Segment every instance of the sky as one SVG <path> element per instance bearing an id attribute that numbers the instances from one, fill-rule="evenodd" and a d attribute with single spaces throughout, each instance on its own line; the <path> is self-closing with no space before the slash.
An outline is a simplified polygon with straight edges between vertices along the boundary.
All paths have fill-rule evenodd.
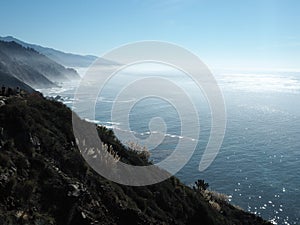
<path id="1" fill-rule="evenodd" d="M 29 1 L 17 0 L 5 0 L 1 2 L 0 15 L 0 36 L 13 36 L 24 41 L 68 52 L 84 54 L 92 54 L 100 56 L 113 48 L 132 42 L 146 40 L 154 40 L 165 41 L 180 45 L 198 55 L 200 59 L 210 67 L 218 69 L 241 69 L 250 70 L 254 69 L 263 70 L 268 69 L 281 70 L 300 70 L 300 0 L 253 0 L 249 1 L 231 0 L 121 0 L 97 0 L 81 1 L 69 0 L 61 1 L 55 0 L 47 1 L 33 0 Z"/>

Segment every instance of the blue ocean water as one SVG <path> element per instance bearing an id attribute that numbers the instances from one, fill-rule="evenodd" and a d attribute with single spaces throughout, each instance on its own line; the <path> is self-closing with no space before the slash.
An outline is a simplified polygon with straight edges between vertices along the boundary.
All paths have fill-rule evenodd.
<path id="1" fill-rule="evenodd" d="M 173 81 L 188 92 L 198 111 L 200 124 L 200 134 L 197 140 L 191 139 L 190 141 L 198 141 L 197 147 L 190 161 L 176 174 L 184 183 L 191 185 L 198 179 L 203 179 L 210 184 L 210 189 L 227 194 L 232 204 L 238 205 L 245 210 L 259 215 L 275 224 L 300 224 L 300 173 L 299 169 L 300 141 L 300 73 L 293 72 L 253 73 L 225 73 L 216 75 L 216 79 L 223 93 L 227 112 L 227 125 L 224 140 L 218 155 L 211 165 L 204 172 L 199 172 L 198 165 L 210 135 L 211 117 L 209 106 L 202 92 L 194 86 L 192 80 L 177 76 L 155 71 L 150 76 L 162 76 Z M 154 149 L 150 149 L 152 162 L 158 162 L 170 155 L 181 137 L 189 139 L 189 135 L 181 136 L 181 121 L 176 108 L 181 106 L 174 106 L 164 99 L 151 96 L 141 99 L 135 103 L 128 115 L 131 129 L 125 128 L 123 123 L 116 118 L 112 122 L 111 115 L 112 108 L 119 91 L 138 75 L 127 72 L 127 76 L 122 76 L 111 80 L 98 97 L 95 105 L 96 113 L 95 118 L 86 118 L 112 128 L 130 132 L 142 140 L 147 138 L 150 134 L 149 125 L 150 118 L 159 117 L 164 120 L 167 128 L 164 141 Z M 71 85 L 67 91 L 60 91 L 59 95 L 63 96 L 66 103 L 71 106 L 74 90 Z M 85 118 L 85 108 L 73 109 Z M 191 134 L 196 129 L 197 123 L 190 123 L 190 130 Z M 47 91 L 43 90 L 45 94 L 52 95 L 57 94 L 57 90 Z M 127 99 L 128 103 L 137 99 Z M 128 113 L 120 111 L 119 114 Z M 127 104 L 125 100 L 122 104 Z"/>

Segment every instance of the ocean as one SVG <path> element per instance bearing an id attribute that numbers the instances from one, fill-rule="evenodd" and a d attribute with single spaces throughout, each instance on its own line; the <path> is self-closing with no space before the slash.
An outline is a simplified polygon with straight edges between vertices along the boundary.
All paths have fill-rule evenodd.
<path id="1" fill-rule="evenodd" d="M 162 132 L 148 125 L 153 118 L 159 118 L 164 121 L 164 138 L 158 145 L 148 146 L 151 156 L 151 160 L 155 163 L 159 162 L 169 156 L 181 138 L 197 144 L 194 153 L 189 162 L 175 175 L 188 185 L 193 185 L 196 180 L 203 179 L 210 184 L 208 188 L 228 195 L 231 203 L 239 206 L 245 210 L 259 215 L 275 224 L 300 224 L 300 161 L 300 72 L 222 72 L 214 74 L 218 84 L 223 93 L 227 116 L 225 136 L 222 145 L 216 158 L 207 169 L 202 172 L 198 171 L 199 163 L 209 139 L 211 128 L 211 114 L 209 105 L 204 93 L 188 78 L 183 73 L 167 70 L 144 71 L 140 70 L 138 74 L 129 70 L 122 72 L 110 80 L 95 99 L 87 92 L 85 101 L 87 105 L 94 104 L 95 112 L 95 118 L 89 118 L 85 108 L 73 108 L 80 116 L 86 119 L 129 134 L 139 139 L 142 144 L 152 132 Z M 198 112 L 200 124 L 192 121 L 189 124 L 189 132 L 182 136 L 181 127 L 182 119 L 179 114 L 178 106 L 174 106 L 167 99 L 156 96 L 149 96 L 145 98 L 129 98 L 117 103 L 116 98 L 120 90 L 131 82 L 144 77 L 162 77 L 181 87 L 189 96 Z M 74 98 L 74 91 L 77 83 L 67 83 L 62 88 L 41 90 L 45 95 L 57 97 L 71 108 Z M 129 112 L 121 107 L 112 120 L 111 114 L 114 104 L 128 105 L 131 102 L 135 102 Z M 192 138 L 194 132 L 200 125 L 200 133 L 198 138 Z M 123 123 L 124 114 L 128 115 L 129 127 Z M 121 138 L 124 143 L 131 141 L 122 136 Z M 169 90 L 171 98 L 175 95 Z"/>

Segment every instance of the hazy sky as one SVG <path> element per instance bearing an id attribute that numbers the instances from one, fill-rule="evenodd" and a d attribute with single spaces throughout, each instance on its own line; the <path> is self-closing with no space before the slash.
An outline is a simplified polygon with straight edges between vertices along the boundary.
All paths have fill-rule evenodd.
<path id="1" fill-rule="evenodd" d="M 82 1 L 60 1 L 56 0 L 46 1 L 35 0 L 27 1 L 6 0 L 1 2 L 0 15 L 0 36 L 6 36 L 10 35 L 25 41 L 59 49 L 68 52 L 100 55 L 110 49 L 129 42 L 144 40 L 161 40 L 178 44 L 196 53 L 205 63 L 214 68 L 233 68 L 254 69 L 258 68 L 291 69 L 300 69 L 300 0 L 251 0 L 247 1 L 213 0 L 136 0 L 102 1 L 98 0 Z"/>

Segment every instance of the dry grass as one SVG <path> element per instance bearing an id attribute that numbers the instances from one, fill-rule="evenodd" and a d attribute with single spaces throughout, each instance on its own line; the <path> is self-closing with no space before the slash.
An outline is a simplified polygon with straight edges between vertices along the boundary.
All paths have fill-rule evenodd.
<path id="1" fill-rule="evenodd" d="M 218 203 L 213 201 L 209 201 L 209 203 L 213 209 L 214 208 L 216 211 L 220 212 L 221 211 L 221 207 Z"/>
<path id="2" fill-rule="evenodd" d="M 136 152 L 139 156 L 148 160 L 150 156 L 150 153 L 148 149 L 147 148 L 147 147 L 139 145 L 137 142 L 128 141 L 126 144 L 128 148 Z"/>

